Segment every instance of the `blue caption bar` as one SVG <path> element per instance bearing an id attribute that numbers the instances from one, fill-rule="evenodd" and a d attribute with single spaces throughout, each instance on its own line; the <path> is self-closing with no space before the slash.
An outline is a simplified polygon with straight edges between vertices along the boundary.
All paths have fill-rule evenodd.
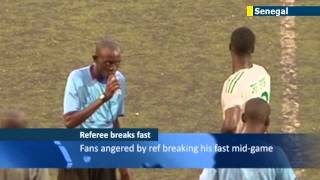
<path id="1" fill-rule="evenodd" d="M 320 168 L 319 143 L 320 135 L 288 134 L 221 134 L 159 133 L 158 141 L 65 141 L 0 141 L 0 168 L 119 168 L 123 167 L 132 168 L 290 168 Z"/>
<path id="2" fill-rule="evenodd" d="M 320 6 L 247 6 L 247 16 L 320 16 Z"/>
<path id="3" fill-rule="evenodd" d="M 63 129 L 59 128 L 53 129 L 46 128 L 48 129 L 0 129 L 0 140 L 27 140 L 32 141 L 36 140 L 67 141 L 81 141 L 85 140 L 88 141 L 92 140 L 97 141 L 101 140 L 108 141 L 158 141 L 158 129 L 154 128 L 150 128 L 146 129 L 142 128 L 125 128 L 103 129 Z"/>

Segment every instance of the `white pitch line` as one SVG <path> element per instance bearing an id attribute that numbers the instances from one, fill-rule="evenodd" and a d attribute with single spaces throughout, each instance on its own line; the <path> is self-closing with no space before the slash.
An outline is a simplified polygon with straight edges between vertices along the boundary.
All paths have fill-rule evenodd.
<path id="1" fill-rule="evenodd" d="M 281 54 L 281 58 L 280 62 L 282 69 L 282 73 L 281 77 L 282 81 L 285 86 L 282 94 L 283 98 L 282 109 L 281 111 L 284 124 L 282 128 L 282 131 L 290 133 L 294 133 L 299 126 L 300 128 L 300 123 L 298 119 L 299 110 L 298 95 L 297 75 L 296 54 L 296 45 L 295 40 L 296 36 L 295 31 L 295 17 L 290 16 L 286 17 L 281 17 L 280 24 L 280 36 Z M 294 0 L 281 0 L 286 5 L 292 5 L 294 2 Z"/>
<path id="2" fill-rule="evenodd" d="M 295 41 L 296 37 L 295 30 L 295 16 L 289 16 L 287 17 L 281 17 L 280 24 L 280 38 L 281 54 L 281 58 L 280 62 L 282 69 L 282 73 L 281 77 L 282 81 L 285 86 L 285 88 L 282 94 L 283 97 L 282 110 L 281 110 L 283 121 L 282 131 L 288 133 L 295 133 L 297 129 L 301 125 L 298 118 L 299 112 L 298 93 L 297 76 L 296 53 L 296 45 Z M 295 171 L 296 177 L 300 179 L 305 169 L 296 169 Z M 280 0 L 285 5 L 293 5 L 295 2 L 295 0 Z"/>

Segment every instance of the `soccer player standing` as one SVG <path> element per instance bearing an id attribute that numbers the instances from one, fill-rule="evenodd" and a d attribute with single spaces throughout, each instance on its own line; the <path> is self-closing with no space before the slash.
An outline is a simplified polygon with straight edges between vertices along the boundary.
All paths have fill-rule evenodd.
<path id="1" fill-rule="evenodd" d="M 117 43 L 110 39 L 103 39 L 96 43 L 96 52 L 93 58 L 93 64 L 73 71 L 70 74 L 68 78 L 65 90 L 64 103 L 64 115 L 63 115 L 65 126 L 68 128 L 80 127 L 78 128 L 119 128 L 120 126 L 118 118 L 124 115 L 124 103 L 126 88 L 126 83 L 124 75 L 118 70 L 121 60 L 121 50 Z M 68 169 L 66 170 L 59 170 L 58 180 L 115 180 L 116 176 L 115 169 Z M 129 174 L 126 169 L 120 169 L 121 179 L 124 180 L 129 180 Z"/>
<path id="2" fill-rule="evenodd" d="M 224 83 L 221 95 L 221 101 L 223 113 L 224 123 L 223 121 L 222 132 L 227 132 L 232 133 L 241 132 L 243 124 L 241 120 L 241 115 L 243 111 L 244 105 L 248 100 L 252 98 L 259 97 L 270 103 L 270 98 L 271 84 L 270 77 L 266 70 L 261 66 L 252 63 L 251 60 L 252 56 L 250 55 L 254 52 L 255 44 L 255 35 L 249 28 L 245 27 L 241 27 L 232 32 L 229 48 L 231 53 L 232 61 L 232 66 L 233 74 L 230 75 Z"/>

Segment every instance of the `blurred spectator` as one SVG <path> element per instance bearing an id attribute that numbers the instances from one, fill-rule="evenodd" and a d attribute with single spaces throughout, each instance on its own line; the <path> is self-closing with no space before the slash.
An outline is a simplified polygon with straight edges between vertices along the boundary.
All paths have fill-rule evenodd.
<path id="1" fill-rule="evenodd" d="M 48 170 L 46 169 L 41 169 L 35 168 L 23 169 L 17 168 L 15 169 L 0 169 L 0 180 L 48 180 Z M 25 119 L 25 115 L 24 113 L 20 111 L 8 110 L 4 110 L 0 112 L 0 128 L 26 128 L 27 126 L 27 122 Z"/>

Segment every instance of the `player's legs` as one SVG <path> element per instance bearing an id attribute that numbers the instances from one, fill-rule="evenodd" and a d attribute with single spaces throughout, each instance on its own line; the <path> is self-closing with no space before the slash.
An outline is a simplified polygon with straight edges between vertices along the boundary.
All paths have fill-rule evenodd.
<path id="1" fill-rule="evenodd" d="M 57 180 L 92 180 L 89 177 L 89 169 L 59 169 L 58 174 L 58 176 Z"/>
<path id="2" fill-rule="evenodd" d="M 104 169 L 100 168 L 98 169 L 89 169 L 89 174 L 90 180 L 116 180 L 116 169 Z"/>

